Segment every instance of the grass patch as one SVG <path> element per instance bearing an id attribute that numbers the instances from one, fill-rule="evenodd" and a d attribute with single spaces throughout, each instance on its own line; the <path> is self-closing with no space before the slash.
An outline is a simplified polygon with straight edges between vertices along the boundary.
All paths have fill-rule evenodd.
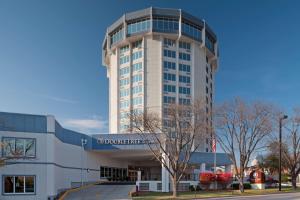
<path id="1" fill-rule="evenodd" d="M 283 187 L 282 192 L 279 192 L 277 188 L 273 188 L 275 189 L 257 190 L 246 190 L 242 195 L 238 190 L 228 191 L 209 191 L 189 192 L 179 192 L 178 195 L 178 200 L 192 199 L 199 198 L 207 198 L 218 197 L 239 196 L 262 195 L 267 194 L 279 193 L 290 192 L 300 192 L 300 188 L 296 190 L 294 190 L 291 188 L 284 188 Z M 174 199 L 171 193 L 153 192 L 140 192 L 138 197 L 133 197 L 134 200 L 169 200 Z"/>

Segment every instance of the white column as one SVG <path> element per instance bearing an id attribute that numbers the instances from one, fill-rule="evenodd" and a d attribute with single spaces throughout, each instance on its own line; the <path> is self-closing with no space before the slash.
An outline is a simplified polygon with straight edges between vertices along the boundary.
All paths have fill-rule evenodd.
<path id="1" fill-rule="evenodd" d="M 141 171 L 139 171 L 141 170 L 137 171 L 137 181 L 141 181 Z"/>
<path id="2" fill-rule="evenodd" d="M 163 164 L 162 165 L 162 173 L 161 171 L 162 175 L 161 173 L 162 177 L 161 175 L 162 179 L 162 192 L 169 192 L 169 188 L 170 178 L 168 170 L 167 170 Z M 164 159 L 168 162 L 168 157 L 164 154 L 162 155 Z"/>

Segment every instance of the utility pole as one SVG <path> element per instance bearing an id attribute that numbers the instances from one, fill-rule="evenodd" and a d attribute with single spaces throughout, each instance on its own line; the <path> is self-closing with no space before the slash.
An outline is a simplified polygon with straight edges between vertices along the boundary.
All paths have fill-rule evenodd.
<path id="1" fill-rule="evenodd" d="M 281 178 L 282 164 L 282 122 L 283 120 L 289 118 L 287 117 L 289 116 L 285 115 L 281 117 L 280 116 L 279 123 L 279 191 L 281 191 L 281 182 L 282 182 Z"/>

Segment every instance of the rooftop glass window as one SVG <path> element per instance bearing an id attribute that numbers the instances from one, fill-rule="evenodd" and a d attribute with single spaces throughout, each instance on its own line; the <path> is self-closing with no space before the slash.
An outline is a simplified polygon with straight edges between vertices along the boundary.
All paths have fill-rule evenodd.
<path id="1" fill-rule="evenodd" d="M 182 30 L 181 30 L 183 34 L 192 38 L 196 40 L 201 41 L 201 32 L 200 27 L 197 27 L 187 22 L 182 22 Z"/>
<path id="2" fill-rule="evenodd" d="M 212 39 L 209 35 L 206 34 L 205 42 L 205 46 L 213 53 L 214 53 L 214 43 Z"/>
<path id="3" fill-rule="evenodd" d="M 111 37 L 111 45 L 112 45 L 121 40 L 124 38 L 123 29 L 124 28 L 121 28 L 119 29 L 112 34 Z"/>
<path id="4" fill-rule="evenodd" d="M 166 18 L 156 17 L 154 18 L 153 19 L 153 31 L 160 32 L 177 33 L 178 33 L 179 27 L 178 19 Z"/>
<path id="5" fill-rule="evenodd" d="M 129 36 L 136 33 L 145 32 L 150 30 L 150 20 L 148 19 L 144 19 L 142 20 L 136 21 L 128 24 L 127 27 L 127 35 L 129 35 Z"/>

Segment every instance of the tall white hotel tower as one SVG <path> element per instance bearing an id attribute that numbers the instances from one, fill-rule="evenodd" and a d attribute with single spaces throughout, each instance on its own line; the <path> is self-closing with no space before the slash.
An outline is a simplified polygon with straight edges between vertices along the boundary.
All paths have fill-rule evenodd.
<path id="1" fill-rule="evenodd" d="M 131 109 L 137 112 L 142 112 L 147 109 L 161 114 L 162 118 L 164 117 L 164 108 L 168 103 L 175 102 L 182 104 L 188 104 L 194 100 L 202 98 L 206 103 L 206 109 L 208 114 L 212 108 L 213 101 L 214 75 L 218 65 L 218 49 L 216 36 L 206 22 L 191 15 L 179 9 L 171 9 L 151 8 L 136 11 L 125 14 L 108 28 L 103 43 L 103 53 L 102 57 L 103 63 L 107 68 L 107 75 L 109 79 L 109 129 L 110 133 L 125 133 L 130 123 L 127 117 Z M 204 151 L 211 151 L 209 143 L 211 135 L 208 134 Z M 211 117 L 207 117 L 207 123 L 212 123 Z M 168 125 L 168 121 L 166 119 L 163 124 Z"/>

